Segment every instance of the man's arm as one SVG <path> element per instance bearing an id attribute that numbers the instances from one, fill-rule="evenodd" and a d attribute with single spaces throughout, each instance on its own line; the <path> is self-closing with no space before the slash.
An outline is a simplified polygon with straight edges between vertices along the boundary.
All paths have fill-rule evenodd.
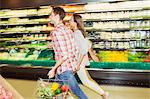
<path id="1" fill-rule="evenodd" d="M 50 77 L 48 78 L 53 78 L 55 76 L 57 68 L 65 61 L 61 59 L 59 60 L 58 60 L 53 68 L 49 71 L 47 75 Z"/>
<path id="2" fill-rule="evenodd" d="M 68 58 L 68 54 L 67 49 L 68 51 L 67 46 L 67 39 L 66 41 L 65 36 L 63 32 L 59 32 L 61 33 L 57 32 L 57 33 L 55 33 L 56 38 L 55 36 L 55 41 L 54 41 L 57 45 L 57 47 L 59 47 L 62 58 L 57 61 L 55 65 L 52 69 L 53 70 L 49 71 L 48 75 L 50 79 L 51 78 L 54 77 L 56 70 L 59 66 L 61 66 L 62 63 Z"/>

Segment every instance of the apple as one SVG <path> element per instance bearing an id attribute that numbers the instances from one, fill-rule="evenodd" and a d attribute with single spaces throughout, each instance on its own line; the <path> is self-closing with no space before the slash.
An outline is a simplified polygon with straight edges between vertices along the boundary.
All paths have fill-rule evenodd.
<path id="1" fill-rule="evenodd" d="M 65 92 L 69 89 L 67 85 L 62 85 L 61 90 L 63 92 Z"/>
<path id="2" fill-rule="evenodd" d="M 150 60 L 144 60 L 144 62 L 150 62 Z"/>
<path id="3" fill-rule="evenodd" d="M 12 93 L 8 91 L 2 86 L 0 84 L 0 99 L 12 99 Z"/>

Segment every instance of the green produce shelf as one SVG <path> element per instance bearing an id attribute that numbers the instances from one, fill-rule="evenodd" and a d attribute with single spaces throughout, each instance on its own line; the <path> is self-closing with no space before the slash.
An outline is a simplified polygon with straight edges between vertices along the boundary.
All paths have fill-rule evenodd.
<path id="1" fill-rule="evenodd" d="M 53 60 L 0 60 L 0 64 L 9 64 L 18 65 L 23 66 L 21 65 L 30 66 L 30 65 L 33 66 L 42 66 L 51 67 L 55 65 L 55 61 Z"/>
<path id="2" fill-rule="evenodd" d="M 140 62 L 91 62 L 90 64 L 90 68 L 106 69 L 127 69 L 142 70 L 150 70 L 150 63 Z M 51 67 L 55 65 L 55 61 L 53 60 L 0 60 L 0 64 L 11 64 L 23 66 L 22 65 L 36 66 Z"/>
<path id="3" fill-rule="evenodd" d="M 150 70 L 150 63 L 140 62 L 91 62 L 90 64 L 90 68 L 98 68 L 113 69 L 128 69 L 143 70 Z"/>

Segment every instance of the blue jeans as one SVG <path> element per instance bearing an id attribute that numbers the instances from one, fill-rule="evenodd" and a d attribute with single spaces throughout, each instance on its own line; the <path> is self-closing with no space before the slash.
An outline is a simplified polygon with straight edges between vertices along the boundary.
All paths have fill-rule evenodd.
<path id="1" fill-rule="evenodd" d="M 73 94 L 75 94 L 78 98 L 79 99 L 89 99 L 87 97 L 80 88 L 72 72 L 73 71 L 66 71 L 61 74 L 57 74 L 56 76 L 56 79 L 68 81 L 66 83 L 69 87 L 69 88 Z"/>

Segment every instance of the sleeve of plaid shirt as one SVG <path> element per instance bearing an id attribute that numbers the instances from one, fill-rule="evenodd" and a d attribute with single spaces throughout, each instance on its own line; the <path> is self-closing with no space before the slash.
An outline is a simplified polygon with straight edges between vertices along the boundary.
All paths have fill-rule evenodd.
<path id="1" fill-rule="evenodd" d="M 64 34 L 64 31 L 60 31 L 62 32 L 57 32 L 55 33 L 56 39 L 55 38 L 57 46 L 58 47 L 60 48 L 60 53 L 62 57 L 63 60 L 66 60 L 68 57 L 68 53 L 67 44 L 67 40 L 70 40 L 65 38 L 67 37 L 64 37 L 68 35 Z"/>

